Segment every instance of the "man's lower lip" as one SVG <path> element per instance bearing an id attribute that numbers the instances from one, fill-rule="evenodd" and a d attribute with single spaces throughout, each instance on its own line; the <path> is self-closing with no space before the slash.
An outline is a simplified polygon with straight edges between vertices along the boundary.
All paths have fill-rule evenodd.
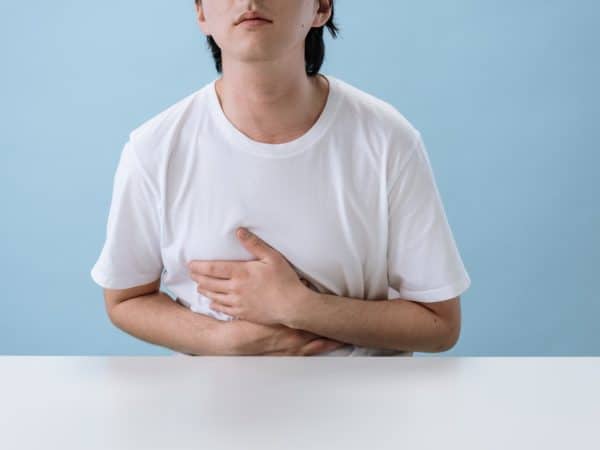
<path id="1" fill-rule="evenodd" d="M 247 19 L 239 23 L 241 24 L 245 24 L 243 23 L 250 24 L 257 24 L 270 23 L 270 21 L 262 19 Z"/>

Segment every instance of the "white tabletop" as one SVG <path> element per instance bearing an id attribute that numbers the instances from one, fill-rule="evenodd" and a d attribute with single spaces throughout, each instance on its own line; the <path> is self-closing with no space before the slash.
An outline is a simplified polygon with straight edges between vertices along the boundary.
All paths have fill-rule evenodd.
<path id="1" fill-rule="evenodd" d="M 172 356 L 144 357 L 0 356 L 0 449 L 170 449 L 359 449 L 363 450 L 400 449 L 600 449 L 600 358 L 566 357 L 345 357 L 178 357 Z"/>

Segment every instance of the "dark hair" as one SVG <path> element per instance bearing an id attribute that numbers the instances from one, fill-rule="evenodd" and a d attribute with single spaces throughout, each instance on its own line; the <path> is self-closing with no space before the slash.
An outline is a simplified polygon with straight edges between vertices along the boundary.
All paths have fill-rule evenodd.
<path id="1" fill-rule="evenodd" d="M 319 71 L 323 63 L 325 54 L 325 46 L 323 36 L 323 26 L 321 27 L 312 27 L 306 37 L 305 42 L 305 65 L 307 76 L 315 76 Z M 212 54 L 217 72 L 222 74 L 222 63 L 221 50 L 211 35 L 207 35 L 207 45 Z M 329 19 L 325 25 L 328 29 L 333 38 L 336 38 L 339 29 L 334 22 L 334 0 L 329 0 L 331 9 L 331 14 Z M 196 5 L 202 0 L 195 0 Z"/>

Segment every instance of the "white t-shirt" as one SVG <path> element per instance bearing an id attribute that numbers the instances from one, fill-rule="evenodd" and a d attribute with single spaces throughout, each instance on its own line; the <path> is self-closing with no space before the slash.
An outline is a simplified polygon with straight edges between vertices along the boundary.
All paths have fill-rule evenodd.
<path id="1" fill-rule="evenodd" d="M 471 284 L 452 235 L 422 136 L 395 107 L 333 76 L 323 74 L 329 81 L 329 95 L 319 118 L 305 134 L 289 142 L 276 144 L 262 143 L 249 138 L 231 123 L 220 106 L 215 87 L 215 79 L 132 130 L 123 148 L 115 175 L 104 246 L 90 274 L 101 287 L 122 289 L 145 284 L 161 278 L 162 287 L 192 311 L 228 321 L 232 316 L 209 309 L 209 299 L 198 293 L 185 264 L 192 259 L 247 260 L 256 259 L 240 243 L 234 231 L 242 225 L 282 253 L 298 273 L 324 293 L 368 300 L 400 298 L 423 302 L 446 300 L 462 294 Z M 349 345 L 321 355 L 409 355 L 413 353 Z"/>

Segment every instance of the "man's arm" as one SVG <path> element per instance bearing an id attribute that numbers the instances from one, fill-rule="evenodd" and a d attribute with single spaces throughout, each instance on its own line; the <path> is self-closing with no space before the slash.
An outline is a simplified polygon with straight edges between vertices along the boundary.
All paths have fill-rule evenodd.
<path id="1" fill-rule="evenodd" d="M 197 290 L 211 299 L 211 308 L 247 320 L 257 319 L 281 324 L 289 328 L 303 330 L 338 341 L 366 347 L 383 348 L 402 351 L 439 352 L 451 349 L 459 338 L 460 318 L 459 297 L 437 302 L 420 302 L 402 299 L 370 300 L 323 294 L 310 288 L 300 281 L 297 273 L 283 255 L 260 238 L 243 227 L 237 230 L 237 235 L 244 247 L 258 259 L 249 261 L 193 260 L 187 264 L 192 279 L 198 283 Z"/>
<path id="2" fill-rule="evenodd" d="M 219 320 L 203 314 L 198 314 L 175 302 L 165 293 L 158 290 L 160 279 L 150 284 L 124 290 L 117 290 L 105 289 L 106 310 L 112 323 L 121 330 L 140 339 L 150 343 L 168 348 L 178 352 L 194 355 L 232 355 L 235 343 L 229 335 L 229 322 Z"/>
<path id="3" fill-rule="evenodd" d="M 295 303 L 295 309 L 288 312 L 287 316 L 281 320 L 283 324 L 292 328 L 306 330 L 333 339 L 360 346 L 422 352 L 440 352 L 447 351 L 455 345 L 460 333 L 460 296 L 443 302 L 422 303 L 403 299 L 379 300 L 367 300 L 324 294 L 308 289 L 304 298 Z"/>

